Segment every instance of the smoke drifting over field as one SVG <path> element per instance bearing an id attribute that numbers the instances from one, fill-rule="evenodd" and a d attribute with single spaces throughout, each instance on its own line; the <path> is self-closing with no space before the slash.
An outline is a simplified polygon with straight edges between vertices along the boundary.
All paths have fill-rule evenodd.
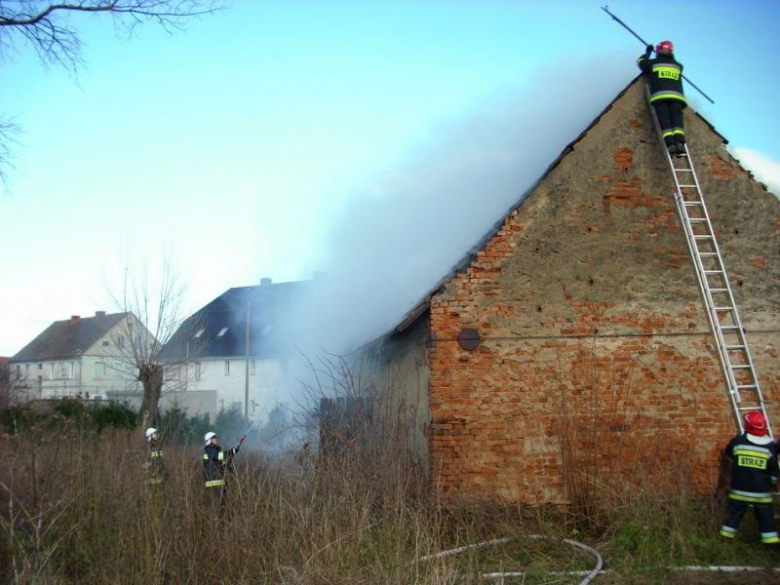
<path id="1" fill-rule="evenodd" d="M 339 217 L 331 225 L 316 268 L 328 274 L 305 305 L 296 309 L 294 317 L 305 333 L 303 351 L 324 350 L 344 354 L 390 330 L 436 284 L 525 193 L 563 149 L 602 111 L 634 75 L 633 62 L 612 56 L 593 60 L 568 60 L 564 63 L 554 63 L 522 84 L 519 89 L 485 101 L 467 117 L 438 125 L 431 138 L 414 150 L 392 172 L 353 192 Z"/>

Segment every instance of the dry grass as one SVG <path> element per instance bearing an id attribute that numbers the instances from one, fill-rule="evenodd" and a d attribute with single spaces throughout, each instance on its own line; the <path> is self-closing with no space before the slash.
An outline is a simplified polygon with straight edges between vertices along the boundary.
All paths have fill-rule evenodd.
<path id="1" fill-rule="evenodd" d="M 543 572 L 590 568 L 591 560 L 561 544 L 523 539 L 525 534 L 541 532 L 586 541 L 600 549 L 610 566 L 626 576 L 665 564 L 770 564 L 773 560 L 750 541 L 755 535 L 749 520 L 743 538 L 732 547 L 718 541 L 714 532 L 721 512 L 719 500 L 696 500 L 682 492 L 677 499 L 645 493 L 609 506 L 607 499 L 589 503 L 589 510 L 599 511 L 599 531 L 587 533 L 567 510 L 464 502 L 444 508 L 428 500 L 423 479 L 404 472 L 393 458 L 374 451 L 371 460 L 350 450 L 326 463 L 305 470 L 285 457 L 268 462 L 259 452 L 240 452 L 226 504 L 212 500 L 202 487 L 199 448 L 169 448 L 165 454 L 169 478 L 162 490 L 145 485 L 144 448 L 136 434 L 125 431 L 104 432 L 100 437 L 75 432 L 55 435 L 33 433 L 0 439 L 0 511 L 3 539 L 0 554 L 0 577 L 10 583 L 454 583 L 490 570 L 536 570 L 539 579 L 526 578 L 526 583 L 550 582 Z M 515 543 L 408 566 L 409 560 L 454 546 L 507 535 L 516 537 Z M 630 577 L 638 582 L 653 582 L 653 576 Z M 622 582 L 613 574 L 604 582 Z M 556 578 L 565 584 L 577 580 Z"/>

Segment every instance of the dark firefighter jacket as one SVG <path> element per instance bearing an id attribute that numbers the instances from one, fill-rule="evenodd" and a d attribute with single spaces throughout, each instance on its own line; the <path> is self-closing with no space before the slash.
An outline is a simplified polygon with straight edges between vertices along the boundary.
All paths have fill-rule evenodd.
<path id="1" fill-rule="evenodd" d="M 153 485 L 163 483 L 166 476 L 166 471 L 163 459 L 163 451 L 157 441 L 153 441 L 149 443 L 149 459 L 146 465 L 148 472 L 148 483 Z"/>
<path id="2" fill-rule="evenodd" d="M 725 454 L 732 462 L 731 487 L 729 498 L 749 503 L 772 503 L 771 491 L 772 486 L 780 475 L 780 469 L 778 465 L 776 444 L 772 443 L 761 445 L 752 442 L 746 433 L 734 437 L 726 448 Z"/>
<path id="3" fill-rule="evenodd" d="M 676 100 L 681 102 L 684 108 L 687 104 L 683 90 L 682 75 L 683 65 L 675 60 L 673 55 L 660 54 L 651 59 L 648 52 L 638 58 L 637 62 L 641 71 L 649 76 L 650 91 L 651 95 L 650 99 L 651 103 L 660 100 Z"/>
<path id="4" fill-rule="evenodd" d="M 203 456 L 203 462 L 204 480 L 206 488 L 221 487 L 225 486 L 225 471 L 230 464 L 233 456 L 238 452 L 239 448 L 235 447 L 223 452 L 220 445 L 205 445 Z"/>

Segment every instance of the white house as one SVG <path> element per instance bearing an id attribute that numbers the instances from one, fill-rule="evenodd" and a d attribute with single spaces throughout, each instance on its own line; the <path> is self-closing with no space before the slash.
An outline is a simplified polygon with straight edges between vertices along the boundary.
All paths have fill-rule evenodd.
<path id="1" fill-rule="evenodd" d="M 126 336 L 132 331 L 141 331 L 141 324 L 132 313 L 107 314 L 99 310 L 93 317 L 85 318 L 75 315 L 66 320 L 56 321 L 10 359 L 10 374 L 14 399 L 26 400 L 77 397 L 88 399 L 133 398 L 140 396 L 140 389 L 134 369 L 126 360 L 126 349 L 132 341 Z"/>
<path id="2" fill-rule="evenodd" d="M 296 305 L 308 289 L 312 281 L 287 282 L 275 284 L 265 277 L 258 286 L 230 288 L 186 320 L 162 351 L 161 358 L 169 363 L 161 407 L 179 406 L 192 414 L 215 414 L 224 409 L 236 408 L 252 420 L 264 420 L 275 405 L 287 402 L 299 383 L 292 373 L 291 363 L 300 358 L 294 346 L 292 316 Z"/>

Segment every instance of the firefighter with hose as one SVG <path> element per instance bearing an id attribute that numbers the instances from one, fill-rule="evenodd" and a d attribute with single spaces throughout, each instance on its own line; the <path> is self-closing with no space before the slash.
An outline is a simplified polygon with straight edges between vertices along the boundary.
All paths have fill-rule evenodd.
<path id="1" fill-rule="evenodd" d="M 245 434 L 234 447 L 227 450 L 223 450 L 219 443 L 218 435 L 210 431 L 205 434 L 204 439 L 205 443 L 203 455 L 203 462 L 204 484 L 207 491 L 219 495 L 220 500 L 224 502 L 226 481 L 226 473 L 231 467 L 233 458 L 238 452 L 246 437 Z"/>

